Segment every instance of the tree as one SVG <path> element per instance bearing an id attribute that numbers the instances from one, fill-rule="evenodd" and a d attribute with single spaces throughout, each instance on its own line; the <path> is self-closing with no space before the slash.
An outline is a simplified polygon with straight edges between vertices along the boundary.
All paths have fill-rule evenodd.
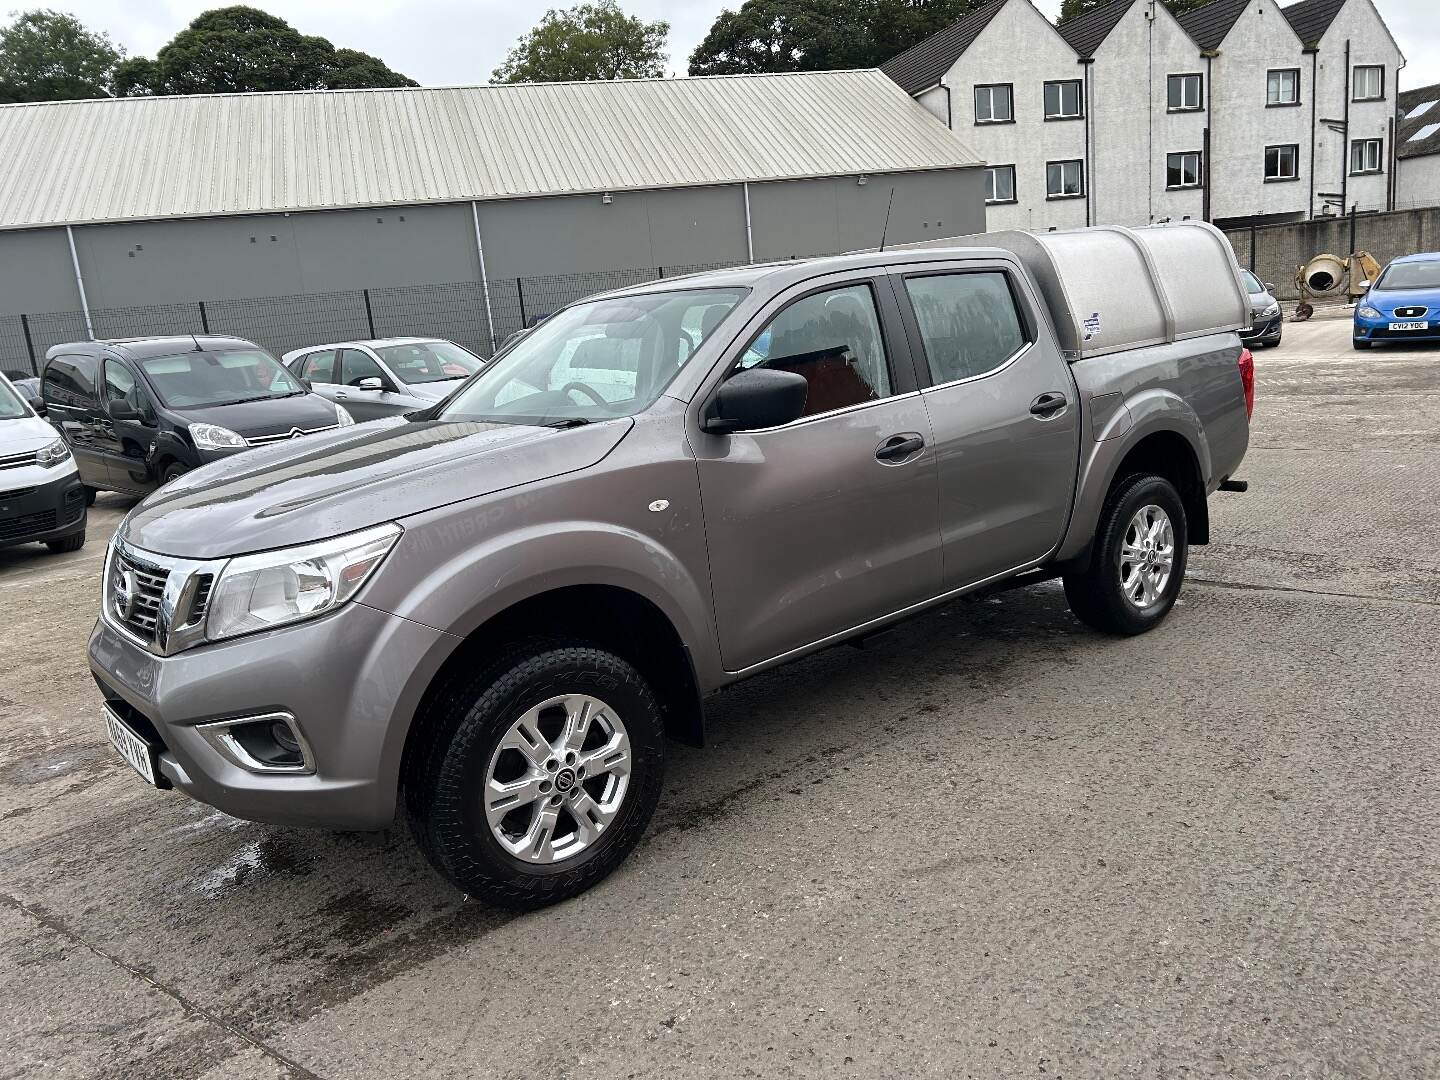
<path id="1" fill-rule="evenodd" d="M 986 0 L 746 0 L 737 11 L 723 10 L 689 60 L 690 75 L 735 74 L 875 67 L 963 17 Z"/>
<path id="2" fill-rule="evenodd" d="M 51 101 L 105 97 L 111 95 L 115 71 L 124 54 L 105 34 L 90 31 L 73 16 L 51 10 L 32 10 L 18 15 L 11 24 L 0 29 L 0 103 Z"/>
<path id="3" fill-rule="evenodd" d="M 626 15 L 615 0 L 601 0 L 561 11 L 549 10 L 538 24 L 512 47 L 501 65 L 492 73 L 492 81 L 503 83 L 604 80 L 663 77 L 669 26 L 665 21 L 648 22 Z"/>
<path id="4" fill-rule="evenodd" d="M 326 38 L 301 34 L 282 19 L 248 6 L 235 6 L 203 12 L 157 53 L 155 59 L 135 58 L 118 66 L 115 79 L 117 92 L 130 96 L 412 86 L 417 83 L 390 69 L 378 58 L 350 49 L 337 49 Z"/>

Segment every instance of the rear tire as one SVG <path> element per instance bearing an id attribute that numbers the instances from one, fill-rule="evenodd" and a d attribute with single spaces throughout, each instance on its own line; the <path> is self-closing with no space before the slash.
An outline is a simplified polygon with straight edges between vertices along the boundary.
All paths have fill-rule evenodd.
<path id="1" fill-rule="evenodd" d="M 493 905 L 522 910 L 553 904 L 587 890 L 614 870 L 639 842 L 658 802 L 664 771 L 663 719 L 652 689 L 633 666 L 612 653 L 579 642 L 532 638 L 505 651 L 478 672 L 460 674 L 430 702 L 419 718 L 420 739 L 407 758 L 405 797 L 411 827 L 423 852 L 440 873 L 468 894 Z"/>
<path id="2" fill-rule="evenodd" d="M 1182 499 L 1171 481 L 1154 474 L 1133 474 L 1116 482 L 1106 500 L 1086 567 L 1064 574 L 1065 593 L 1072 611 L 1082 622 L 1103 633 L 1132 636 L 1154 629 L 1170 611 L 1181 588 L 1188 555 L 1188 524 Z"/>
<path id="3" fill-rule="evenodd" d="M 79 551 L 84 545 L 86 541 L 86 535 L 83 531 L 68 537 L 58 540 L 46 541 L 46 547 L 53 553 L 63 553 Z"/>

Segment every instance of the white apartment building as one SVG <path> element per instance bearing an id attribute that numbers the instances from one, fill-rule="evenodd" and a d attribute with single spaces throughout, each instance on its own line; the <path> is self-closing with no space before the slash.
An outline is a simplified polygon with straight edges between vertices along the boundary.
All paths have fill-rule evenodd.
<path id="1" fill-rule="evenodd" d="M 961 20 L 882 65 L 882 70 L 952 129 L 967 147 L 987 163 L 987 226 L 990 230 L 1065 228 L 1089 225 L 1084 75 L 1073 49 L 1029 0 L 993 0 Z"/>
<path id="2" fill-rule="evenodd" d="M 1399 95 L 1400 109 L 1397 143 L 1396 209 L 1403 209 L 1440 204 L 1440 83 L 1403 92 Z"/>
<path id="3" fill-rule="evenodd" d="M 1137 224 L 1192 217 L 1230 226 L 1301 220 L 1357 204 L 1361 211 L 1395 206 L 1395 86 L 1403 57 L 1370 0 L 1306 0 L 1283 9 L 1273 0 L 1218 0 L 1175 18 L 1158 0 L 1114 0 L 1054 29 L 1029 0 L 994 0 L 883 65 L 882 70 L 944 122 L 987 163 L 988 228 L 1061 228 L 1090 223 Z"/>

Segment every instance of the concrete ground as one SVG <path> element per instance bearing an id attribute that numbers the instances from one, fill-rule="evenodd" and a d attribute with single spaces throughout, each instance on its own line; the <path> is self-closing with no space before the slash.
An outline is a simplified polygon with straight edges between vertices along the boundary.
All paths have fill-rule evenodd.
<path id="1" fill-rule="evenodd" d="M 910 624 L 875 650 L 837 649 L 743 685 L 713 702 L 709 749 L 673 748 L 664 803 L 644 844 L 614 876 L 578 901 L 518 918 L 465 901 L 430 872 L 406 835 L 331 835 L 243 823 L 141 784 L 105 743 L 83 654 L 105 539 L 128 504 L 104 495 L 93 513 L 90 545 L 74 556 L 0 551 L 0 822 L 0 1076 L 9 1077 L 1062 1077 L 1422 1077 L 1440 1075 L 1440 776 L 1440 349 L 1350 351 L 1345 321 L 1287 325 L 1283 347 L 1261 353 L 1248 494 L 1214 497 L 1214 545 L 1196 551 L 1181 604 L 1159 631 L 1135 640 L 1106 640 L 1079 627 L 1053 585 L 947 608 Z"/>

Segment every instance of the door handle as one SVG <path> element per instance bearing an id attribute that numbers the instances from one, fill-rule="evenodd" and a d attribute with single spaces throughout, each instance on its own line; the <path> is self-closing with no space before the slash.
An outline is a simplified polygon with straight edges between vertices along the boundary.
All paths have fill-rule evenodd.
<path id="1" fill-rule="evenodd" d="M 334 397 L 339 400 L 348 400 L 349 396 L 347 393 L 340 391 L 334 391 Z"/>
<path id="2" fill-rule="evenodd" d="M 1068 403 L 1066 396 L 1058 392 L 1047 392 L 1038 396 L 1031 404 L 1029 412 L 1042 419 L 1050 419 L 1064 409 Z"/>
<path id="3" fill-rule="evenodd" d="M 884 441 L 875 451 L 875 457 L 882 462 L 891 463 L 901 463 L 921 451 L 925 445 L 922 437 L 916 433 L 906 433 L 892 436 Z"/>

